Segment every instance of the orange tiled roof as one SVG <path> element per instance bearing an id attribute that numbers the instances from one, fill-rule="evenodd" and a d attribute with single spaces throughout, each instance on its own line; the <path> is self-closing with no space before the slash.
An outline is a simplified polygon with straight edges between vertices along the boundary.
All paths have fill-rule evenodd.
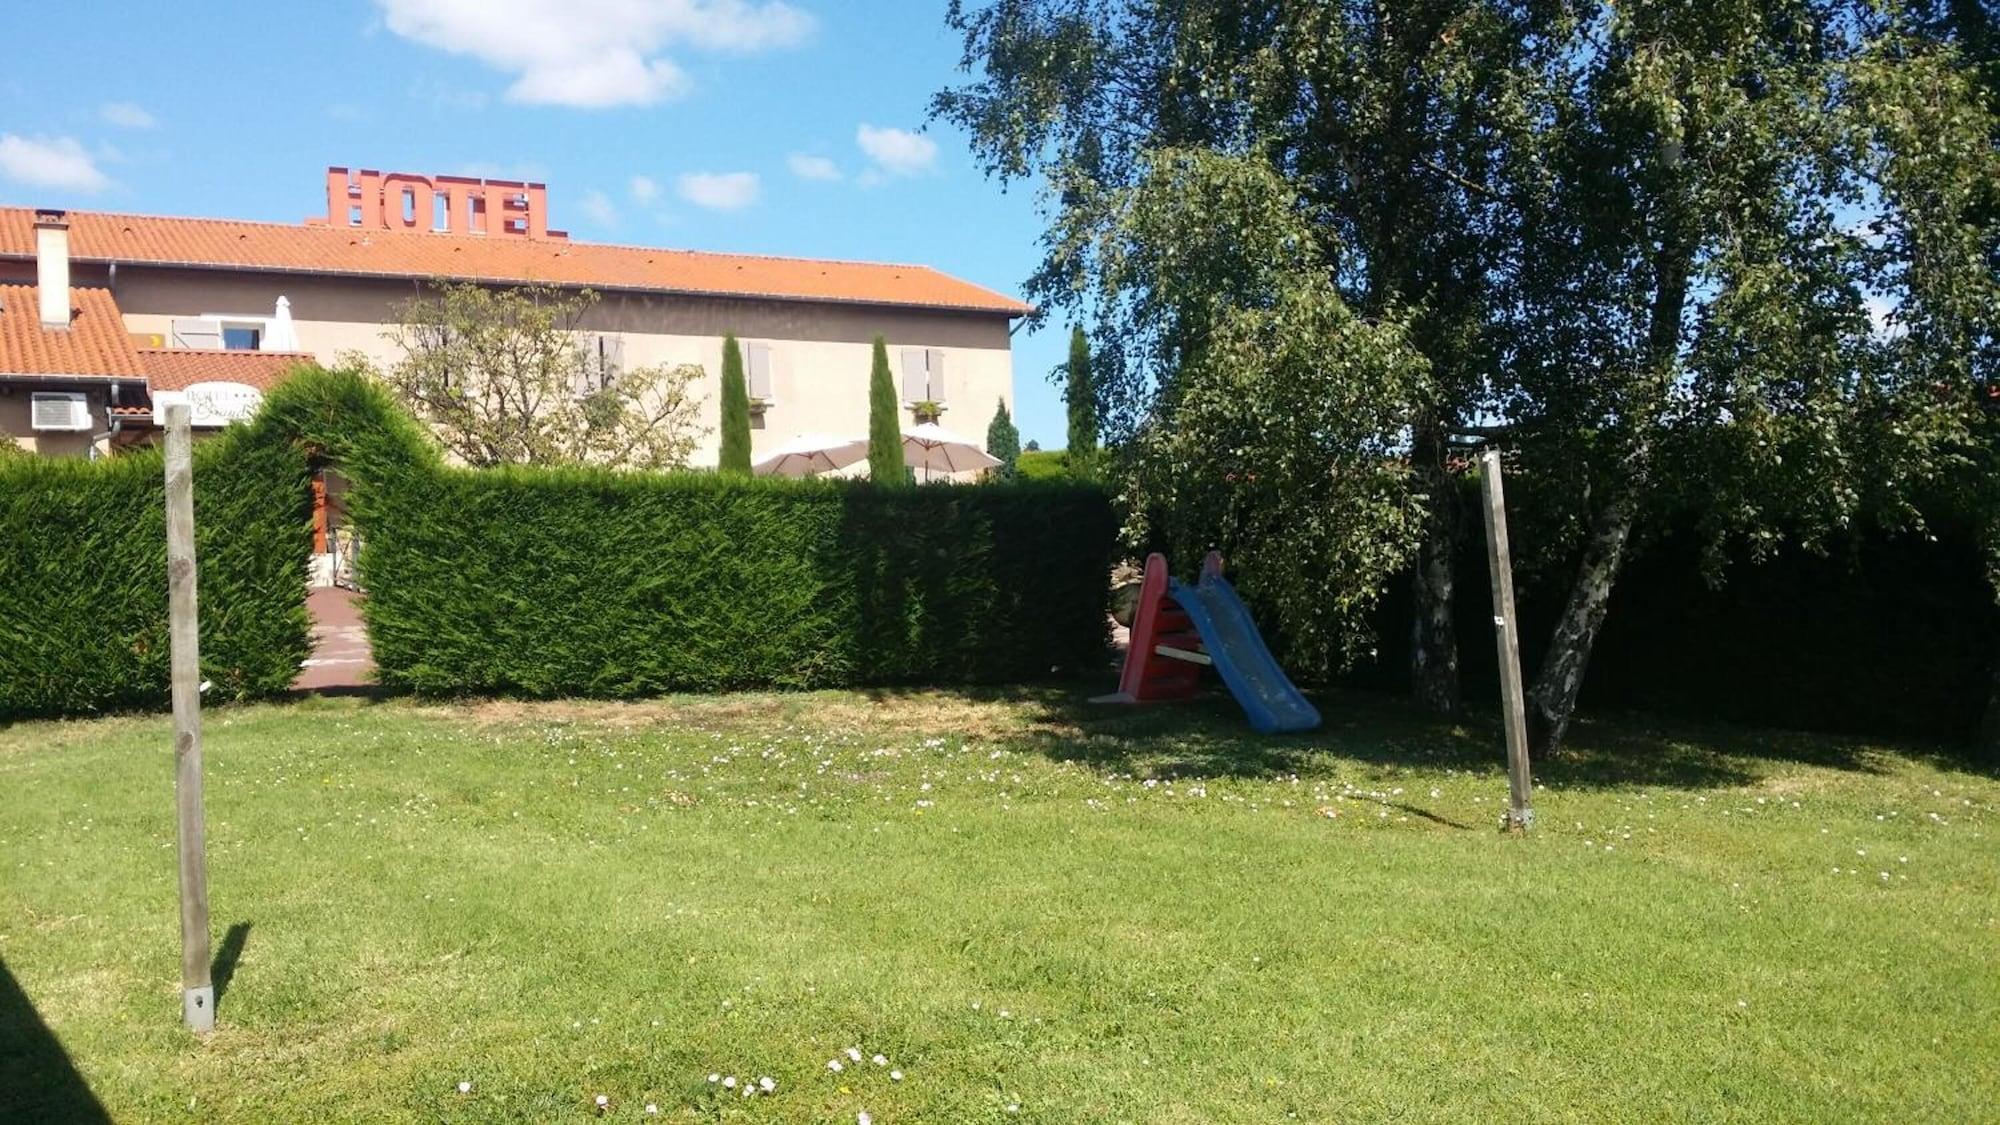
<path id="1" fill-rule="evenodd" d="M 339 227 L 80 212 L 69 212 L 71 256 L 77 260 L 376 277 L 433 277 L 505 283 L 542 283 L 595 288 L 941 308 L 1018 316 L 1032 310 L 1020 301 L 922 266 L 768 257 L 633 247 L 562 240 L 419 232 L 363 231 Z M 34 252 L 33 209 L 0 207 L 0 257 L 31 258 Z"/>
<path id="2" fill-rule="evenodd" d="M 296 365 L 314 362 L 314 357 L 305 353 L 196 349 L 140 348 L 137 352 L 152 392 L 181 390 L 195 383 L 216 381 L 240 383 L 261 390 L 268 390 Z"/>
<path id="3" fill-rule="evenodd" d="M 41 325 L 37 288 L 31 285 L 0 285 L 0 376 L 70 376 L 143 379 L 144 372 L 119 311 L 107 289 L 81 286 L 70 290 L 71 324 L 67 330 L 51 330 Z"/>

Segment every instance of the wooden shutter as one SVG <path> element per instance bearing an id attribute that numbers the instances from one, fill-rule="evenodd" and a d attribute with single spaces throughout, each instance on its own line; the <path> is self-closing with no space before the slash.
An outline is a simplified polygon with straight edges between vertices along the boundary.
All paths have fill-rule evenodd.
<path id="1" fill-rule="evenodd" d="M 172 347 L 180 348 L 220 350 L 222 346 L 222 335 L 220 323 L 214 319 L 198 318 L 175 318 L 171 323 Z"/>
<path id="2" fill-rule="evenodd" d="M 770 345 L 766 343 L 753 343 L 748 346 L 748 394 L 753 399 L 769 402 L 773 397 L 772 390 Z"/>
<path id="3" fill-rule="evenodd" d="M 942 404 L 947 400 L 947 388 L 944 363 L 944 351 L 937 349 L 927 349 L 926 353 L 929 376 L 929 399 Z"/>
<path id="4" fill-rule="evenodd" d="M 919 348 L 903 348 L 901 352 L 903 375 L 903 397 L 906 402 L 920 402 L 928 399 L 928 371 L 926 350 Z"/>

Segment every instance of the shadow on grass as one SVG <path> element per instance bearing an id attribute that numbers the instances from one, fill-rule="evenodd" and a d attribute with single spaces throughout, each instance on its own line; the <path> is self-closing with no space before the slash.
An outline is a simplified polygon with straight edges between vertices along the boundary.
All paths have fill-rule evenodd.
<path id="1" fill-rule="evenodd" d="M 4 963 L 0 960 L 0 1120 L 30 1122 L 108 1123 L 111 1119 L 90 1090 L 57 1037 L 48 1028 Z"/>
<path id="2" fill-rule="evenodd" d="M 1091 704 L 1089 697 L 1104 688 L 1069 683 L 1005 688 L 969 688 L 951 692 L 966 699 L 1027 704 L 1033 713 L 1031 727 L 1007 740 L 1056 760 L 1139 777 L 1272 777 L 1315 773 L 1333 759 L 1370 765 L 1505 772 L 1504 741 L 1497 714 L 1476 712 L 1454 719 L 1420 711 L 1401 698 L 1351 689 L 1313 693 L 1325 722 L 1318 731 L 1265 737 L 1252 731 L 1232 698 L 1216 689 L 1190 700 L 1135 706 Z M 1598 715 L 1578 719 L 1563 750 L 1533 762 L 1536 784 L 1585 788 L 1719 788 L 1752 784 L 1781 764 L 1800 764 L 1867 773 L 1882 772 L 1885 755 L 1909 756 L 1961 771 L 1988 772 L 1959 753 L 1937 746 L 1863 737 L 1763 730 L 1640 715 Z M 885 701 L 916 693 L 877 688 L 870 697 Z"/>
<path id="3" fill-rule="evenodd" d="M 249 921 L 233 923 L 226 933 L 222 943 L 212 959 L 211 980 L 214 992 L 214 1011 L 219 1015 L 225 995 L 234 975 L 252 926 Z"/>

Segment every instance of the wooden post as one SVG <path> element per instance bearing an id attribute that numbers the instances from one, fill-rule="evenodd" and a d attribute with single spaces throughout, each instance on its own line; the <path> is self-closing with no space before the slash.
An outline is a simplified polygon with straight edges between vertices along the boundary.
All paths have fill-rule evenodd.
<path id="1" fill-rule="evenodd" d="M 1510 801 L 1506 827 L 1511 831 L 1524 830 L 1532 824 L 1531 783 L 1513 587 L 1500 454 L 1498 450 L 1489 446 L 1481 455 L 1481 483 L 1498 658 L 1504 726 L 1509 763 Z"/>
<path id="2" fill-rule="evenodd" d="M 195 1033 L 212 1031 L 215 1023 L 206 878 L 200 715 L 201 688 L 189 406 L 177 403 L 166 408 L 165 457 L 171 664 L 171 692 L 174 734 L 184 1020 Z"/>

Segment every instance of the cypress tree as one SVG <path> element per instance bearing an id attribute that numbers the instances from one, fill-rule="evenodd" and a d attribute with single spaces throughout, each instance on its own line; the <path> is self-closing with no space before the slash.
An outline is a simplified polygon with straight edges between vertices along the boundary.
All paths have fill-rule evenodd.
<path id="1" fill-rule="evenodd" d="M 1081 327 L 1074 327 L 1072 334 L 1069 357 L 1066 367 L 1067 382 L 1065 394 L 1068 411 L 1068 463 L 1078 475 L 1090 475 L 1095 462 L 1098 434 L 1096 394 L 1092 380 L 1088 341 Z"/>
<path id="2" fill-rule="evenodd" d="M 746 381 L 740 346 L 732 333 L 724 337 L 721 379 L 720 457 L 718 468 L 724 474 L 748 476 L 752 473 L 749 406 Z"/>
<path id="3" fill-rule="evenodd" d="M 869 465 L 871 479 L 886 487 L 897 487 L 910 483 L 911 475 L 906 471 L 899 418 L 899 403 L 889 363 L 885 338 L 878 335 L 874 340 L 870 386 Z"/>
<path id="4" fill-rule="evenodd" d="M 1004 399 L 1000 399 L 994 416 L 987 432 L 986 449 L 989 454 L 999 459 L 1002 463 L 993 469 L 993 478 L 1001 480 L 1011 480 L 1017 476 L 1017 463 L 1020 452 L 1019 432 L 1012 420 Z"/>

